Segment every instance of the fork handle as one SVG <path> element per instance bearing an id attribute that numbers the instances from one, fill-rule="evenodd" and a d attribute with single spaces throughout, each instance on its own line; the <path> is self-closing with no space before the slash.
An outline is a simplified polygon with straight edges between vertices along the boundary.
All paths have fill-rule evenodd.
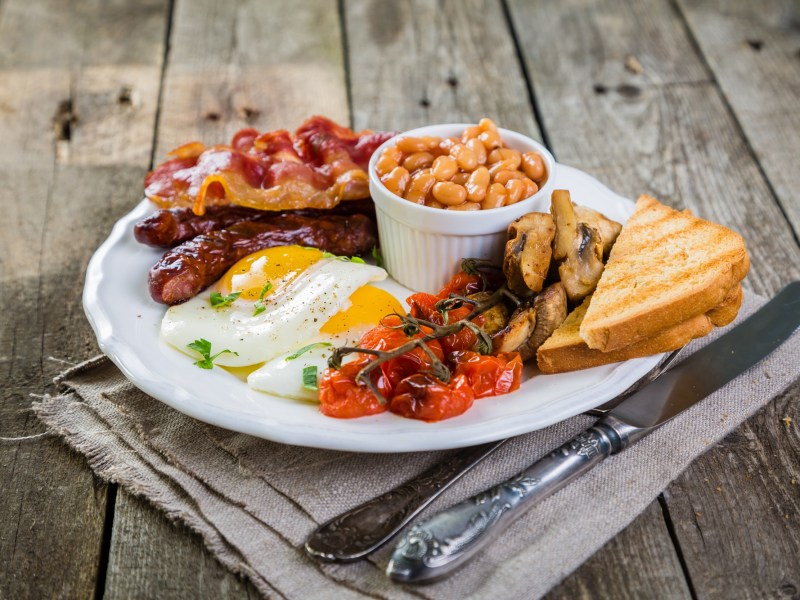
<path id="1" fill-rule="evenodd" d="M 441 512 L 411 528 L 398 543 L 387 567 L 387 575 L 395 581 L 414 583 L 427 583 L 445 577 L 463 565 L 488 544 L 517 518 L 537 503 L 546 498 L 627 445 L 627 436 L 622 436 L 604 419 L 511 479 Z"/>

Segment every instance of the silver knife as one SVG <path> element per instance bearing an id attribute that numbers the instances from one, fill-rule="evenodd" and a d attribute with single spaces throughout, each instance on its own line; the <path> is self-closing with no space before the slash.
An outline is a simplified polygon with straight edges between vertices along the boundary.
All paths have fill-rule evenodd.
<path id="1" fill-rule="evenodd" d="M 621 403 L 593 426 L 511 479 L 439 513 L 411 528 L 398 543 L 387 567 L 387 575 L 398 582 L 425 583 L 441 579 L 465 564 L 515 520 L 538 502 L 551 495 L 613 454 L 620 452 L 724 385 L 768 355 L 790 337 L 800 325 L 800 282 L 793 282 L 741 324 L 697 352 Z"/>
<path id="2" fill-rule="evenodd" d="M 351 562 L 365 557 L 385 544 L 400 531 L 451 485 L 501 447 L 508 439 L 503 439 L 496 442 L 463 449 L 449 456 L 414 478 L 331 519 L 320 526 L 309 536 L 305 544 L 305 550 L 312 557 L 323 562 Z M 648 373 L 612 400 L 585 413 L 595 416 L 603 416 L 625 399 L 657 378 L 673 364 L 682 352 L 683 348 L 668 354 Z"/>

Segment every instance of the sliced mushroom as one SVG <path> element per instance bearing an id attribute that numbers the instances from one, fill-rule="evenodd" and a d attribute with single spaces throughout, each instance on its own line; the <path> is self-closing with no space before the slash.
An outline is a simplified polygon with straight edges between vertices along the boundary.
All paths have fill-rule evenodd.
<path id="1" fill-rule="evenodd" d="M 567 190 L 554 190 L 551 201 L 551 210 L 556 228 L 553 253 L 553 258 L 559 262 L 558 272 L 570 302 L 577 303 L 594 291 L 604 268 L 603 259 L 603 244 L 599 232 L 585 223 L 579 222 Z"/>
<path id="2" fill-rule="evenodd" d="M 504 304 L 499 303 L 480 314 L 484 317 L 481 326 L 484 331 L 491 336 L 503 329 L 508 324 L 509 318 L 508 310 Z M 488 292 L 480 292 L 467 296 L 471 299 L 482 301 L 486 300 L 492 295 Z"/>
<path id="3" fill-rule="evenodd" d="M 532 305 L 528 304 L 515 311 L 511 318 L 507 327 L 497 334 L 493 340 L 493 350 L 505 352 L 515 351 L 519 352 L 523 362 L 534 357 L 538 349 L 562 323 L 567 317 L 567 298 L 563 285 L 559 282 L 549 286 L 535 298 Z"/>
<path id="4" fill-rule="evenodd" d="M 525 353 L 521 352 L 525 361 L 525 354 L 533 357 L 538 349 L 566 319 L 568 312 L 566 292 L 562 283 L 558 282 L 544 289 L 535 299 L 534 306 L 536 313 L 536 321 L 534 331 L 524 345 Z"/>
<path id="5" fill-rule="evenodd" d="M 536 310 L 531 304 L 523 304 L 514 311 L 506 327 L 493 336 L 493 352 L 509 352 L 516 351 L 525 344 L 535 329 L 536 317 Z M 524 356 L 521 357 L 525 360 Z"/>
<path id="6" fill-rule="evenodd" d="M 578 205 L 574 205 L 574 210 L 578 221 L 586 224 L 596 230 L 599 234 L 602 241 L 604 258 L 608 257 L 609 253 L 621 230 L 622 226 L 621 224 L 608 218 L 601 213 L 590 208 Z"/>
<path id="7" fill-rule="evenodd" d="M 548 273 L 552 254 L 552 244 L 556 231 L 553 219 L 548 213 L 529 213 L 512 222 L 508 228 L 508 242 L 506 243 L 503 268 L 509 288 L 518 295 L 526 297 L 541 290 Z"/>

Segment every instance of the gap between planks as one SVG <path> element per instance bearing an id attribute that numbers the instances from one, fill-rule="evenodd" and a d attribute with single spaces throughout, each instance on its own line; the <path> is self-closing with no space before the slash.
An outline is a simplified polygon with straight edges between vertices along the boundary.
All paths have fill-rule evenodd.
<path id="1" fill-rule="evenodd" d="M 507 0 L 499 0 L 501 5 L 508 30 L 523 76 L 525 85 L 528 91 L 529 101 L 536 121 L 539 127 L 543 142 L 546 147 L 552 148 L 549 133 L 540 108 L 532 79 L 529 73 L 524 56 L 523 49 L 518 36 Z M 678 560 L 685 582 L 692 600 L 697 600 L 697 596 L 693 586 L 688 568 L 670 516 L 668 507 L 662 493 L 658 495 L 657 501 L 661 509 L 661 515 L 671 543 Z"/>
<path id="2" fill-rule="evenodd" d="M 719 81 L 689 22 L 683 9 L 676 0 L 668 0 L 683 27 L 690 44 L 695 53 L 705 67 L 713 84 L 719 92 L 723 104 L 731 120 L 735 124 L 737 131 L 775 203 L 781 213 L 796 244 L 800 248 L 800 237 L 791 220 L 786 208 L 771 179 L 767 173 L 738 115 L 734 109 L 726 91 Z"/>
<path id="3" fill-rule="evenodd" d="M 111 549 L 111 540 L 113 532 L 117 498 L 118 484 L 109 481 L 106 502 L 106 509 L 104 517 L 100 554 L 95 590 L 95 599 L 100 600 L 104 599 Z M 175 7 L 175 0 L 167 0 L 168 3 L 164 36 L 164 43 L 155 112 L 154 124 L 149 165 L 151 170 L 155 165 L 158 135 L 165 77 L 171 45 L 170 41 Z"/>

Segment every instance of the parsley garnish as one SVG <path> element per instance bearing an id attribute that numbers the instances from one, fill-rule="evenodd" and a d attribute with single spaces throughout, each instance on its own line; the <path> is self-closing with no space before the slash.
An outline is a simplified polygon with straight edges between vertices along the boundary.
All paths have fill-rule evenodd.
<path id="1" fill-rule="evenodd" d="M 323 251 L 322 253 L 322 257 L 325 258 L 334 258 L 337 256 L 332 253 L 327 251 Z"/>
<path id="2" fill-rule="evenodd" d="M 303 347 L 294 353 L 284 359 L 287 361 L 293 360 L 297 358 L 308 351 L 316 347 L 329 347 L 333 345 L 332 343 L 328 342 L 316 342 Z"/>
<path id="3" fill-rule="evenodd" d="M 257 316 L 266 310 L 265 302 L 264 301 L 264 297 L 273 287 L 271 282 L 267 282 L 260 292 L 259 299 L 254 305 L 254 309 L 253 316 Z"/>
<path id="4" fill-rule="evenodd" d="M 213 369 L 213 361 L 222 354 L 229 353 L 238 356 L 238 353 L 225 349 L 211 356 L 211 342 L 205 339 L 201 338 L 187 345 L 187 347 L 199 353 L 203 358 L 192 363 L 200 368 L 207 369 Z"/>
<path id="5" fill-rule="evenodd" d="M 375 261 L 377 266 L 383 268 L 384 266 L 384 261 L 380 250 L 377 245 L 373 247 L 371 253 L 373 258 Z"/>
<path id="6" fill-rule="evenodd" d="M 361 264 L 366 264 L 364 260 L 361 258 L 357 256 L 354 256 L 349 259 L 350 261 L 351 262 Z"/>
<path id="7" fill-rule="evenodd" d="M 311 365 L 303 368 L 302 377 L 302 384 L 305 389 L 313 390 L 314 391 L 318 390 L 317 381 L 317 374 L 318 370 L 317 366 Z"/>
<path id="8" fill-rule="evenodd" d="M 212 307 L 217 308 L 222 308 L 230 306 L 232 302 L 240 296 L 241 292 L 235 292 L 225 296 L 218 292 L 212 292 L 210 296 L 210 303 Z"/>

